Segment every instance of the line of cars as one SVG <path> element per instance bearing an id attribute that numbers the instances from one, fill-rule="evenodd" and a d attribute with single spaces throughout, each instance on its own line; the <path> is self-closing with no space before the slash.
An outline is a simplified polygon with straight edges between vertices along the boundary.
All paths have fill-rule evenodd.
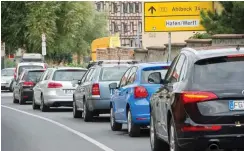
<path id="1" fill-rule="evenodd" d="M 244 149 L 242 143 L 244 140 L 244 48 L 236 47 L 227 47 L 191 48 L 184 48 L 174 60 L 170 63 L 118 63 L 99 62 L 82 71 L 76 79 L 71 78 L 71 75 L 63 72 L 58 76 L 57 72 L 65 69 L 59 68 L 48 68 L 41 77 L 33 89 L 34 95 L 32 103 L 33 109 L 41 108 L 42 111 L 47 111 L 49 107 L 66 106 L 73 106 L 73 118 L 82 118 L 87 122 L 92 121 L 93 117 L 106 113 L 110 113 L 110 126 L 112 131 L 121 131 L 123 123 L 127 125 L 129 136 L 134 137 L 139 136 L 142 128 L 150 127 L 150 142 L 152 151 L 168 150 L 172 151 L 195 150 L 203 150 L 208 149 L 212 150 L 225 149 Z M 62 102 L 54 97 L 65 98 Z M 42 84 L 43 89 L 39 88 Z"/>

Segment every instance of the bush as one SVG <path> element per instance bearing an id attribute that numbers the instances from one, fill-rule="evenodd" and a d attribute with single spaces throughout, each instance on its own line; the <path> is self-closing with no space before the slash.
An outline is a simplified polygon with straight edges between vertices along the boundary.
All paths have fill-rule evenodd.
<path id="1" fill-rule="evenodd" d="M 212 36 L 210 34 L 206 33 L 200 33 L 199 32 L 195 33 L 192 37 L 191 35 L 190 39 L 211 39 Z"/>
<path id="2" fill-rule="evenodd" d="M 12 60 L 14 59 L 10 59 L 6 58 L 4 60 L 4 67 L 7 68 L 11 68 L 16 67 L 16 63 Z"/>

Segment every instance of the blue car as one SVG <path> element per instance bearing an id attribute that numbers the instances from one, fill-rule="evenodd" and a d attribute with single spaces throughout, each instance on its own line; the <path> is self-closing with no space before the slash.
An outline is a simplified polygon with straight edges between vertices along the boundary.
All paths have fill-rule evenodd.
<path id="1" fill-rule="evenodd" d="M 120 131 L 122 128 L 122 124 L 127 124 L 129 136 L 135 137 L 140 135 L 140 129 L 146 127 L 150 124 L 150 120 L 149 101 L 152 94 L 157 91 L 160 87 L 170 64 L 168 63 L 140 63 L 142 64 L 137 64 L 130 67 L 123 75 L 119 84 L 115 83 L 112 83 L 109 85 L 112 97 L 111 96 L 110 111 L 110 123 L 112 131 Z M 160 81 L 157 79 L 163 79 Z"/>

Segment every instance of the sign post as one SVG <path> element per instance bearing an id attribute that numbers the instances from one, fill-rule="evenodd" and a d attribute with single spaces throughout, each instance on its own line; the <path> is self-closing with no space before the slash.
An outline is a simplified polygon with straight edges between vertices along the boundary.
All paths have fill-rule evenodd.
<path id="1" fill-rule="evenodd" d="M 201 18 L 200 13 L 202 10 L 205 11 L 213 11 L 213 2 L 209 1 L 198 1 L 200 2 L 194 1 L 185 1 L 180 2 L 176 1 L 172 2 L 166 2 L 168 1 L 164 2 L 144 2 L 144 32 L 168 32 L 169 43 L 168 44 L 169 49 L 168 60 L 171 61 L 171 32 L 190 31 L 205 31 L 204 27 L 200 24 Z"/>
<path id="2" fill-rule="evenodd" d="M 171 61 L 171 32 L 168 32 L 168 57 L 167 62 Z"/>
<path id="3" fill-rule="evenodd" d="M 4 64 L 5 50 L 5 42 L 1 42 L 1 68 L 2 70 L 5 66 Z"/>
<path id="4" fill-rule="evenodd" d="M 42 53 L 44 61 L 45 61 L 46 49 L 46 38 L 45 34 L 42 34 Z"/>

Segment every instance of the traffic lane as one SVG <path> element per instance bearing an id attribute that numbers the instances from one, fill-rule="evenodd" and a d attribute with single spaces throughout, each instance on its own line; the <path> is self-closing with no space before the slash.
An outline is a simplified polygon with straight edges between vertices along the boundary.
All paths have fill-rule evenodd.
<path id="1" fill-rule="evenodd" d="M 23 105 L 13 104 L 12 101 L 12 97 L 8 97 L 3 99 L 2 100 L 2 104 L 8 106 L 22 110 L 31 113 L 51 119 L 67 126 L 75 130 L 85 134 L 92 138 L 109 147 L 115 150 L 116 151 L 123 151 L 127 150 L 132 151 L 149 151 L 150 149 L 149 132 L 148 130 L 143 131 L 143 134 L 139 137 L 133 138 L 129 137 L 127 131 L 126 133 L 127 127 L 123 125 L 123 130 L 118 132 L 115 132 L 111 131 L 109 121 L 109 117 L 102 117 L 97 118 L 92 122 L 87 123 L 82 120 L 84 119 L 74 119 L 72 116 L 72 109 L 67 109 L 59 108 L 53 109 L 49 112 L 41 112 L 38 110 L 33 111 L 31 105 Z"/>
<path id="2" fill-rule="evenodd" d="M 60 151 L 77 151 L 77 149 L 96 151 L 101 151 L 101 149 L 78 136 L 71 133 L 64 129 L 46 121 L 38 119 L 34 117 L 8 109 L 2 107 L 2 116 L 1 114 L 2 122 L 2 151 Z"/>

